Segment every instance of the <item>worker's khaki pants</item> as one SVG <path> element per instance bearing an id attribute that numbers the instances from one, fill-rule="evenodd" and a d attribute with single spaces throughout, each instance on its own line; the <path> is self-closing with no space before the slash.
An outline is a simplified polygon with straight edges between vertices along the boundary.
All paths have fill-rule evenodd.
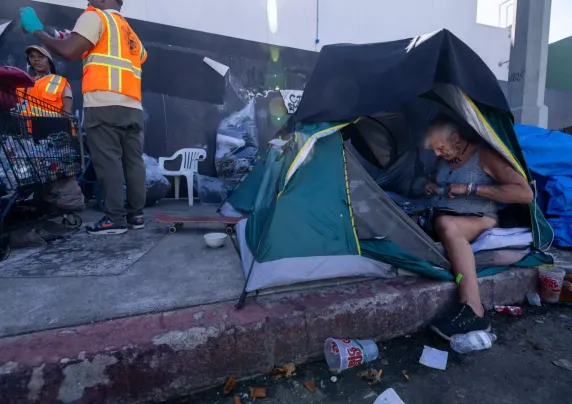
<path id="1" fill-rule="evenodd" d="M 105 214 L 117 225 L 124 225 L 126 221 L 126 215 L 138 215 L 142 213 L 146 197 L 146 175 L 144 162 L 142 157 L 144 141 L 143 124 L 143 111 L 137 109 L 118 106 L 100 107 L 85 108 L 85 127 L 89 151 L 99 184 L 101 188 L 105 205 Z M 123 186 L 125 181 L 126 187 L 127 206 L 125 204 Z"/>

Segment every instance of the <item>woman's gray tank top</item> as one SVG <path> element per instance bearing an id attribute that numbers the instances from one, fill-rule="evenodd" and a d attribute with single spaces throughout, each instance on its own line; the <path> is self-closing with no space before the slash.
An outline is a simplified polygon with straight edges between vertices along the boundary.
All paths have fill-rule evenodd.
<path id="1" fill-rule="evenodd" d="M 451 168 L 447 161 L 441 160 L 438 165 L 437 169 L 436 182 L 440 189 L 445 189 L 451 184 L 467 184 L 472 183 L 480 185 L 493 185 L 498 183 L 493 178 L 484 172 L 480 164 L 480 148 L 478 148 L 471 158 L 463 165 L 455 169 Z M 480 214 L 498 220 L 498 203 L 489 199 L 473 195 L 469 196 L 465 195 L 456 195 L 454 199 L 449 199 L 447 193 L 434 197 L 434 207 L 447 208 L 451 209 L 459 213 Z"/>

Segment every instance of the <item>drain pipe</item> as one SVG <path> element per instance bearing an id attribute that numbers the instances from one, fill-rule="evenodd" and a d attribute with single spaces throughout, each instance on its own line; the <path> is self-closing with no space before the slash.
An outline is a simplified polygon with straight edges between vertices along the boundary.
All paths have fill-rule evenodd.
<path id="1" fill-rule="evenodd" d="M 320 41 L 319 36 L 319 14 L 320 4 L 320 0 L 316 0 L 316 24 L 315 43 L 315 50 L 317 53 L 318 49 L 318 45 Z"/>

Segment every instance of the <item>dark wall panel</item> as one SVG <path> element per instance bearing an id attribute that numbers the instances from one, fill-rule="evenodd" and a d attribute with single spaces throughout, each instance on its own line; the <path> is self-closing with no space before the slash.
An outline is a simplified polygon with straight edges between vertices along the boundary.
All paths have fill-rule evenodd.
<path id="1" fill-rule="evenodd" d="M 144 64 L 143 81 L 142 86 L 144 90 L 148 91 L 217 104 L 223 104 L 225 89 L 225 79 L 213 69 L 203 61 L 204 57 L 188 50 L 176 49 L 171 49 L 152 44 L 146 46 L 148 51 L 148 61 Z"/>
<path id="2" fill-rule="evenodd" d="M 143 100 L 145 124 L 145 146 L 144 151 L 149 155 L 156 157 L 169 155 L 169 151 L 167 139 L 167 126 L 166 113 L 164 101 L 165 95 L 147 92 L 143 92 Z"/>
<path id="3" fill-rule="evenodd" d="M 143 68 L 143 104 L 145 115 L 145 152 L 154 157 L 168 156 L 183 147 L 198 147 L 207 149 L 207 160 L 200 165 L 200 173 L 214 175 L 214 160 L 217 127 L 223 118 L 241 109 L 254 97 L 256 106 L 256 121 L 259 134 L 259 143 L 263 148 L 287 120 L 278 89 L 303 89 L 310 75 L 318 55 L 313 52 L 281 47 L 137 20 L 128 20 L 149 51 L 148 61 Z M 0 1 L 0 19 L 15 20 L 0 38 L 0 64 L 26 68 L 24 47 L 37 43 L 33 37 L 23 32 L 18 21 L 18 8 L 31 4 L 25 0 Z M 30 2 L 39 16 L 47 27 L 54 27 L 60 30 L 72 29 L 82 10 L 43 3 Z M 80 61 L 68 62 L 56 57 L 57 71 L 70 80 L 74 94 L 76 115 L 83 119 L 81 85 L 82 66 Z M 230 67 L 229 71 L 224 78 L 204 62 L 204 56 Z"/>

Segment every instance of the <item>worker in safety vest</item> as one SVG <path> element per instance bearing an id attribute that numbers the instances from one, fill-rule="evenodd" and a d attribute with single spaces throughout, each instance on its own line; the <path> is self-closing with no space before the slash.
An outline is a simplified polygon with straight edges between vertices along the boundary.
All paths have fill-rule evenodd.
<path id="1" fill-rule="evenodd" d="M 142 66 L 148 55 L 140 40 L 120 12 L 123 0 L 89 0 L 89 6 L 77 21 L 72 33 L 62 39 L 52 38 L 46 31 L 31 6 L 20 9 L 22 27 L 53 52 L 69 60 L 83 59 L 83 89 L 85 114 L 84 123 L 90 154 L 103 195 L 105 206 L 105 216 L 92 226 L 86 227 L 90 234 L 124 234 L 128 225 L 135 229 L 144 228 L 143 212 L 146 196 L 146 179 L 145 166 L 142 158 L 144 137 L 143 132 L 144 125 L 141 88 Z M 125 205 L 123 186 L 125 181 L 127 189 L 127 210 Z"/>
<path id="2" fill-rule="evenodd" d="M 28 64 L 33 71 L 35 85 L 31 88 L 23 88 L 17 89 L 20 113 L 25 116 L 56 117 L 60 116 L 61 111 L 71 114 L 73 110 L 73 99 L 71 87 L 65 78 L 56 74 L 55 66 L 52 58 L 49 52 L 45 49 L 39 46 L 30 46 L 25 49 Z M 31 123 L 29 127 L 31 130 Z"/>

